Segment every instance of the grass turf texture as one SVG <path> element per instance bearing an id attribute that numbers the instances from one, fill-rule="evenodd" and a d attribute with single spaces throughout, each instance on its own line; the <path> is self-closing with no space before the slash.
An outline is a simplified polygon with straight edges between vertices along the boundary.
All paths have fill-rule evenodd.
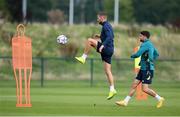
<path id="1" fill-rule="evenodd" d="M 108 91 L 107 83 L 103 81 L 98 81 L 97 85 L 92 87 L 89 86 L 89 81 L 50 81 L 46 81 L 46 85 L 42 88 L 38 85 L 37 85 L 39 81 L 32 81 L 31 90 L 32 108 L 15 108 L 16 103 L 15 88 L 15 81 L 1 80 L 0 85 L 0 116 L 15 115 L 17 116 L 22 115 L 30 116 L 28 115 L 45 115 L 54 116 L 61 115 L 78 116 L 82 115 L 91 116 L 120 116 L 124 115 L 131 116 L 180 116 L 180 103 L 179 105 L 180 97 L 180 82 L 161 82 L 157 81 L 152 85 L 155 90 L 166 99 L 165 104 L 162 109 L 156 109 L 156 100 L 149 96 L 147 101 L 138 101 L 133 98 L 132 99 L 127 107 L 119 107 L 115 105 L 115 101 L 122 99 L 126 96 L 130 86 L 131 82 L 127 81 L 122 82 L 118 81 L 116 85 L 118 93 L 114 98 L 109 101 L 106 98 Z"/>

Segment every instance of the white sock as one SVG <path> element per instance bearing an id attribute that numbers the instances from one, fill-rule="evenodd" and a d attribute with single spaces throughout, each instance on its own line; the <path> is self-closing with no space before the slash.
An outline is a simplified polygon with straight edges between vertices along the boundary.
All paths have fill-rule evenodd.
<path id="1" fill-rule="evenodd" d="M 114 85 L 111 85 L 110 87 L 110 91 L 114 91 L 115 90 Z"/>
<path id="2" fill-rule="evenodd" d="M 127 104 L 131 98 L 130 96 L 126 96 L 126 98 L 124 100 Z"/>
<path id="3" fill-rule="evenodd" d="M 159 102 L 161 98 L 157 93 L 155 97 Z"/>
<path id="4" fill-rule="evenodd" d="M 82 57 L 84 59 L 88 58 L 87 57 L 87 54 L 83 54 Z"/>

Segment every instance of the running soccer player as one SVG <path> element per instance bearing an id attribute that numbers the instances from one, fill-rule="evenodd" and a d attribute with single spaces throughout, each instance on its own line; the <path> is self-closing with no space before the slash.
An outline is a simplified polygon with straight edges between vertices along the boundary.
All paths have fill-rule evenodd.
<path id="1" fill-rule="evenodd" d="M 101 35 L 100 36 L 96 35 L 96 36 L 92 38 L 88 38 L 88 39 L 85 44 L 85 47 L 84 52 L 81 57 L 75 57 L 80 63 L 84 64 L 89 53 L 92 47 L 96 49 L 97 52 L 101 54 L 101 57 L 104 65 L 104 69 L 110 85 L 110 89 L 109 94 L 107 98 L 108 100 L 110 99 L 117 93 L 114 87 L 114 81 L 113 76 L 111 70 L 111 59 L 114 52 L 114 36 L 112 27 L 109 22 L 108 24 L 107 17 L 107 15 L 105 13 L 101 12 L 102 13 L 98 13 L 97 18 L 98 23 L 101 25 L 102 25 Z"/>
<path id="2" fill-rule="evenodd" d="M 158 108 L 162 107 L 163 103 L 165 99 L 157 94 L 154 90 L 150 89 L 149 86 L 152 82 L 152 80 L 154 72 L 154 61 L 159 55 L 157 51 L 157 50 L 152 43 L 149 38 L 150 37 L 150 33 L 147 31 L 143 31 L 139 33 L 139 38 L 142 43 L 139 50 L 135 54 L 131 55 L 131 58 L 137 58 L 141 56 L 140 67 L 141 65 L 140 70 L 133 82 L 129 93 L 124 100 L 120 101 L 117 101 L 116 104 L 120 106 L 127 106 L 131 98 L 134 94 L 137 86 L 142 82 L 142 88 L 143 92 L 144 92 L 153 97 L 156 99 L 157 99 L 158 102 L 156 107 Z"/>

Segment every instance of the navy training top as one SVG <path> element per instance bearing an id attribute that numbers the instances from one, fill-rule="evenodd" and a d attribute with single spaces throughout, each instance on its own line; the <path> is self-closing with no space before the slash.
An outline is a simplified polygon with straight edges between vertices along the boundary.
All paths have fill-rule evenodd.
<path id="1" fill-rule="evenodd" d="M 102 23 L 102 28 L 100 37 L 101 39 L 102 45 L 104 45 L 104 48 L 107 48 L 113 51 L 112 52 L 114 51 L 114 35 L 113 30 L 111 24 L 106 21 Z"/>

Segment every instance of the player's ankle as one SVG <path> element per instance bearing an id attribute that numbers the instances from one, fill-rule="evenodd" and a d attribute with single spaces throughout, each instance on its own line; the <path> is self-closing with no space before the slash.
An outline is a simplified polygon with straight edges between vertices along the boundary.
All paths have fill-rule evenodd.
<path id="1" fill-rule="evenodd" d="M 159 101 L 163 98 L 157 94 L 156 94 L 155 98 Z"/>
<path id="2" fill-rule="evenodd" d="M 110 91 L 115 91 L 114 85 L 111 85 L 110 87 Z"/>
<path id="3" fill-rule="evenodd" d="M 87 54 L 84 54 L 81 56 L 85 61 L 88 55 Z"/>
<path id="4" fill-rule="evenodd" d="M 125 103 L 128 104 L 129 100 L 130 102 L 131 96 L 126 96 L 126 98 L 124 100 Z"/>

